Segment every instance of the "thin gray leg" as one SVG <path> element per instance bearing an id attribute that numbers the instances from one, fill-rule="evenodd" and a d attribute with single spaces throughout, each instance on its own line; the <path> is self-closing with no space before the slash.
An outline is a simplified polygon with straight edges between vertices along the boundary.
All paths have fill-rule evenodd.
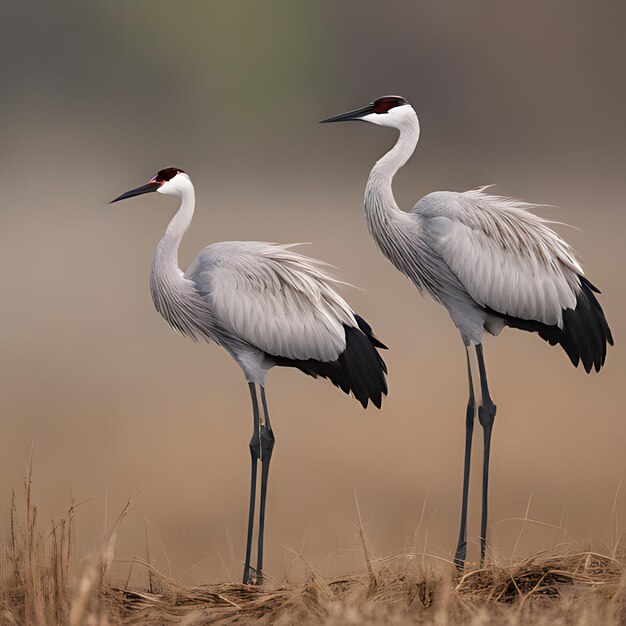
<path id="1" fill-rule="evenodd" d="M 467 548 L 467 516 L 470 474 L 472 441 L 474 424 L 475 408 L 475 401 L 472 377 L 470 364 L 469 347 L 466 347 L 467 364 L 469 387 L 469 398 L 466 413 L 466 432 L 465 445 L 463 486 L 461 516 L 459 535 L 454 561 L 457 568 L 462 571 L 465 564 Z"/>
<path id="2" fill-rule="evenodd" d="M 258 401 L 257 397 L 255 384 L 250 381 L 249 386 L 252 401 L 253 413 L 253 434 L 249 444 L 251 456 L 251 472 L 249 513 L 245 562 L 243 578 L 243 584 L 254 584 L 257 576 L 251 575 L 251 565 L 250 567 L 256 497 L 257 462 L 260 457 L 260 440 L 259 431 L 260 421 Z"/>
<path id="3" fill-rule="evenodd" d="M 261 469 L 262 473 L 261 478 L 261 493 L 259 527 L 257 561 L 257 578 L 256 582 L 260 584 L 263 582 L 263 549 L 265 521 L 266 499 L 268 481 L 270 464 L 272 453 L 275 442 L 275 437 L 271 427 L 264 386 L 260 385 L 261 396 L 264 414 L 264 420 L 261 426 L 260 432 L 261 440 Z"/>
<path id="4" fill-rule="evenodd" d="M 491 435 L 496 413 L 496 406 L 492 401 L 489 393 L 483 353 L 482 344 L 477 344 L 476 349 L 479 369 L 482 399 L 478 411 L 478 415 L 480 423 L 483 428 L 484 442 L 483 479 L 482 506 L 480 543 L 481 547 L 481 568 L 484 564 L 486 547 L 487 527 L 489 466 Z"/>

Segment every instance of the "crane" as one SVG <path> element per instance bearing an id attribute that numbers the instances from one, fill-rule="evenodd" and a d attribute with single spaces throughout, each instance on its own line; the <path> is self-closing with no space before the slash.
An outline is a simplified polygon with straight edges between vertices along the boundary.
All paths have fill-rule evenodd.
<path id="1" fill-rule="evenodd" d="M 473 427 L 477 417 L 483 429 L 483 459 L 480 549 L 482 566 L 485 558 L 487 531 L 489 464 L 491 437 L 497 407 L 489 394 L 483 348 L 484 332 L 497 336 L 505 326 L 535 333 L 552 345 L 561 345 L 575 367 L 581 362 L 587 373 L 604 365 L 608 344 L 613 345 L 613 338 L 603 311 L 596 297 L 598 289 L 586 279 L 571 247 L 538 216 L 530 211 L 534 205 L 488 193 L 485 187 L 464 192 L 440 191 L 431 193 L 420 199 L 410 212 L 404 212 L 396 204 L 392 190 L 393 177 L 412 155 L 419 139 L 420 128 L 416 112 L 406 99 L 399 96 L 384 96 L 361 108 L 326 119 L 322 123 L 358 120 L 397 129 L 400 133 L 396 143 L 372 168 L 365 189 L 365 216 L 369 232 L 382 253 L 396 268 L 410 279 L 421 293 L 425 292 L 447 309 L 465 344 L 470 393 L 467 409 L 460 529 L 454 561 L 460 570 L 464 569 L 467 553 L 467 512 Z"/>
<path id="2" fill-rule="evenodd" d="M 151 295 L 156 308 L 174 330 L 195 340 L 213 341 L 227 351 L 240 367 L 247 380 L 252 403 L 253 434 L 249 445 L 252 459 L 247 537 L 243 584 L 261 584 L 263 580 L 263 544 L 269 468 L 275 439 L 269 416 L 265 387 L 266 374 L 275 366 L 294 367 L 311 376 L 326 378 L 346 393 L 350 393 L 366 408 L 369 400 L 379 409 L 387 392 L 386 365 L 377 350 L 386 348 L 374 335 L 371 328 L 333 288 L 338 281 L 324 272 L 322 263 L 291 251 L 291 245 L 244 241 L 214 243 L 203 249 L 184 273 L 178 266 L 179 245 L 192 220 L 195 206 L 195 191 L 190 177 L 181 169 L 170 167 L 160 171 L 147 183 L 115 198 L 114 202 L 151 192 L 174 196 L 180 199 L 180 206 L 157 247 L 152 266 L 150 281 Z M 252 545 L 257 495 L 257 463 L 261 465 L 260 502 L 256 569 L 251 566 Z M 259 406 L 257 387 L 260 393 L 262 416 Z"/>

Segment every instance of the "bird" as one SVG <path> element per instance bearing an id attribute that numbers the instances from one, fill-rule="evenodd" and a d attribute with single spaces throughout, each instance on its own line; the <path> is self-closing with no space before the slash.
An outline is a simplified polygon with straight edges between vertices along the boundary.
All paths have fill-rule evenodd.
<path id="1" fill-rule="evenodd" d="M 369 401 L 380 409 L 383 396 L 387 394 L 387 366 L 378 351 L 387 348 L 373 333 L 369 324 L 353 310 L 333 287 L 339 281 L 325 271 L 323 263 L 292 251 L 293 244 L 282 245 L 251 241 L 214 242 L 199 253 L 184 273 L 178 266 L 179 245 L 191 222 L 195 207 L 195 190 L 189 175 L 180 168 L 169 167 L 159 171 L 148 183 L 120 195 L 110 203 L 152 192 L 178 197 L 180 205 L 156 249 L 151 269 L 150 288 L 154 306 L 174 330 L 191 339 L 211 341 L 224 348 L 240 367 L 247 381 L 252 402 L 253 432 L 249 446 L 251 455 L 250 500 L 243 584 L 263 584 L 263 547 L 268 477 L 275 436 L 271 426 L 265 389 L 266 374 L 275 366 L 296 368 L 309 376 L 326 378 L 347 394 L 351 393 L 366 409 Z M 257 463 L 261 465 L 260 502 L 256 569 L 251 566 L 253 532 L 257 497 Z M 260 411 L 257 387 L 260 394 L 262 415 Z"/>
<path id="2" fill-rule="evenodd" d="M 408 212 L 401 210 L 394 199 L 392 184 L 394 176 L 413 154 L 419 140 L 420 128 L 416 111 L 404 97 L 391 95 L 379 98 L 364 107 L 325 119 L 321 123 L 361 121 L 396 129 L 400 132 L 396 144 L 373 166 L 365 188 L 364 209 L 368 230 L 383 255 L 418 288 L 445 307 L 459 331 L 466 350 L 469 396 L 465 418 L 466 428 L 460 527 L 454 562 L 459 570 L 464 570 L 467 554 L 467 514 L 473 429 L 477 417 L 483 429 L 483 460 L 480 547 L 480 563 L 484 565 L 487 536 L 488 488 L 491 437 L 496 411 L 488 386 L 483 347 L 484 334 L 497 335 L 506 327 L 534 333 L 553 346 L 560 345 L 575 367 L 581 362 L 587 373 L 604 365 L 608 344 L 613 345 L 612 333 L 596 296 L 600 291 L 585 277 L 572 247 L 549 226 L 550 222 L 532 211 L 537 205 L 493 194 L 485 187 L 462 192 L 440 191 L 427 194 Z"/>

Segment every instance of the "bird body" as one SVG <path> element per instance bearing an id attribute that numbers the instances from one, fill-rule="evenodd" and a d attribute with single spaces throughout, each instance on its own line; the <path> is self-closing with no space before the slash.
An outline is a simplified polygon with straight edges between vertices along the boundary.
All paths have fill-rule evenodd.
<path id="1" fill-rule="evenodd" d="M 365 213 L 369 231 L 383 254 L 421 290 L 426 292 L 446 308 L 460 332 L 465 345 L 476 345 L 483 341 L 484 330 L 496 336 L 505 326 L 519 327 L 522 322 L 530 323 L 536 332 L 558 338 L 575 365 L 582 359 L 585 370 L 600 369 L 606 356 L 606 344 L 613 340 L 600 308 L 570 245 L 549 227 L 548 222 L 530 211 L 534 205 L 487 193 L 484 188 L 462 192 L 440 191 L 430 193 L 419 201 L 409 213 L 398 208 L 391 189 L 392 177 L 406 162 L 415 149 L 419 136 L 417 117 L 410 106 L 404 106 L 399 123 L 400 137 L 395 147 L 375 164 L 367 183 L 365 194 Z M 590 327 L 590 338 L 577 331 L 580 322 Z M 568 310 L 585 320 L 571 323 L 572 317 Z M 585 303 L 576 311 L 581 297 Z"/>
<path id="2" fill-rule="evenodd" d="M 347 328 L 366 334 L 361 328 L 364 323 L 334 289 L 338 281 L 326 273 L 321 262 L 290 250 L 297 244 L 282 245 L 252 241 L 235 241 L 214 243 L 203 249 L 184 273 L 178 266 L 178 251 L 180 243 L 192 220 L 194 209 L 194 191 L 190 180 L 185 176 L 175 183 L 182 189 L 181 205 L 157 247 L 151 269 L 150 288 L 155 308 L 176 331 L 195 340 L 200 338 L 213 341 L 228 351 L 241 367 L 248 381 L 263 385 L 268 371 L 276 365 L 289 365 L 306 361 L 317 361 L 321 364 L 336 363 L 349 346 Z M 359 400 L 365 407 L 370 399 L 379 407 L 386 389 L 383 378 L 376 379 L 380 388 L 371 390 L 372 397 L 360 394 Z M 370 341 L 372 348 L 369 355 L 372 367 L 384 375 L 375 342 Z M 352 385 L 360 388 L 359 380 Z"/>
<path id="3" fill-rule="evenodd" d="M 181 202 L 155 252 L 150 279 L 151 294 L 156 309 L 175 330 L 192 339 L 213 341 L 225 349 L 240 366 L 248 382 L 253 406 L 254 429 L 250 446 L 252 457 L 251 495 L 244 583 L 262 582 L 263 542 L 266 492 L 270 460 L 275 439 L 270 423 L 265 392 L 266 374 L 275 366 L 294 367 L 311 376 L 327 378 L 346 393 L 352 393 L 364 408 L 371 402 L 379 408 L 387 389 L 385 364 L 377 350 L 386 347 L 375 338 L 370 327 L 333 288 L 339 282 L 325 272 L 322 263 L 291 251 L 292 246 L 250 241 L 236 241 L 216 243 L 202 249 L 185 273 L 178 266 L 179 245 L 192 220 L 195 204 L 194 187 L 188 175 L 176 168 L 162 170 L 147 184 L 119 196 L 115 201 L 154 191 L 178 197 Z M 256 573 L 251 574 L 250 557 L 256 495 L 257 460 L 262 464 L 261 492 Z M 263 417 L 259 408 L 257 386 L 260 391 Z"/>
<path id="4" fill-rule="evenodd" d="M 397 143 L 372 168 L 365 190 L 365 216 L 369 231 L 384 256 L 422 292 L 426 292 L 446 308 L 459 331 L 466 347 L 470 394 L 466 416 L 466 440 L 461 523 L 455 561 L 462 569 L 466 556 L 466 529 L 471 447 L 474 421 L 477 416 L 484 432 L 483 491 L 481 530 L 481 563 L 485 556 L 490 441 L 496 410 L 489 393 L 482 344 L 485 331 L 496 336 L 506 326 L 536 333 L 552 345 L 561 345 L 575 366 L 582 362 L 587 373 L 594 367 L 598 372 L 605 363 L 607 347 L 613 340 L 607 321 L 595 295 L 598 291 L 585 277 L 571 247 L 548 226 L 548 222 L 530 211 L 533 205 L 490 194 L 483 188 L 462 192 L 443 191 L 431 193 L 420 200 L 410 212 L 404 212 L 396 204 L 392 189 L 393 177 L 415 151 L 420 131 L 417 115 L 409 103 L 399 96 L 385 96 L 362 108 L 324 120 L 328 122 L 359 120 L 398 129 Z"/>

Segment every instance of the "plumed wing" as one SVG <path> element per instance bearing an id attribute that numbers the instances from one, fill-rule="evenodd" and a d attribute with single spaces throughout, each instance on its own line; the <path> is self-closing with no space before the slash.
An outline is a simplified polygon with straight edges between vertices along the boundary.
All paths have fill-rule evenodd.
<path id="1" fill-rule="evenodd" d="M 290 246 L 253 242 L 229 242 L 210 246 L 199 255 L 185 275 L 195 281 L 200 292 L 208 298 L 216 316 L 246 342 L 272 355 L 301 360 L 314 359 L 321 361 L 335 361 L 346 348 L 346 334 L 344 326 L 357 327 L 357 323 L 348 305 L 333 289 L 334 280 L 321 270 L 321 263 L 290 251 Z"/>
<path id="2" fill-rule="evenodd" d="M 423 211 L 419 202 L 413 212 L 431 216 L 427 221 L 431 232 L 433 246 L 476 302 L 499 313 L 562 327 L 564 309 L 574 309 L 581 286 L 579 276 L 583 273 L 570 246 L 546 225 L 546 221 L 528 210 L 530 205 L 506 198 L 487 194 L 481 189 L 458 194 L 442 194 L 440 198 L 425 197 Z M 439 204 L 436 211 L 431 209 Z"/>

